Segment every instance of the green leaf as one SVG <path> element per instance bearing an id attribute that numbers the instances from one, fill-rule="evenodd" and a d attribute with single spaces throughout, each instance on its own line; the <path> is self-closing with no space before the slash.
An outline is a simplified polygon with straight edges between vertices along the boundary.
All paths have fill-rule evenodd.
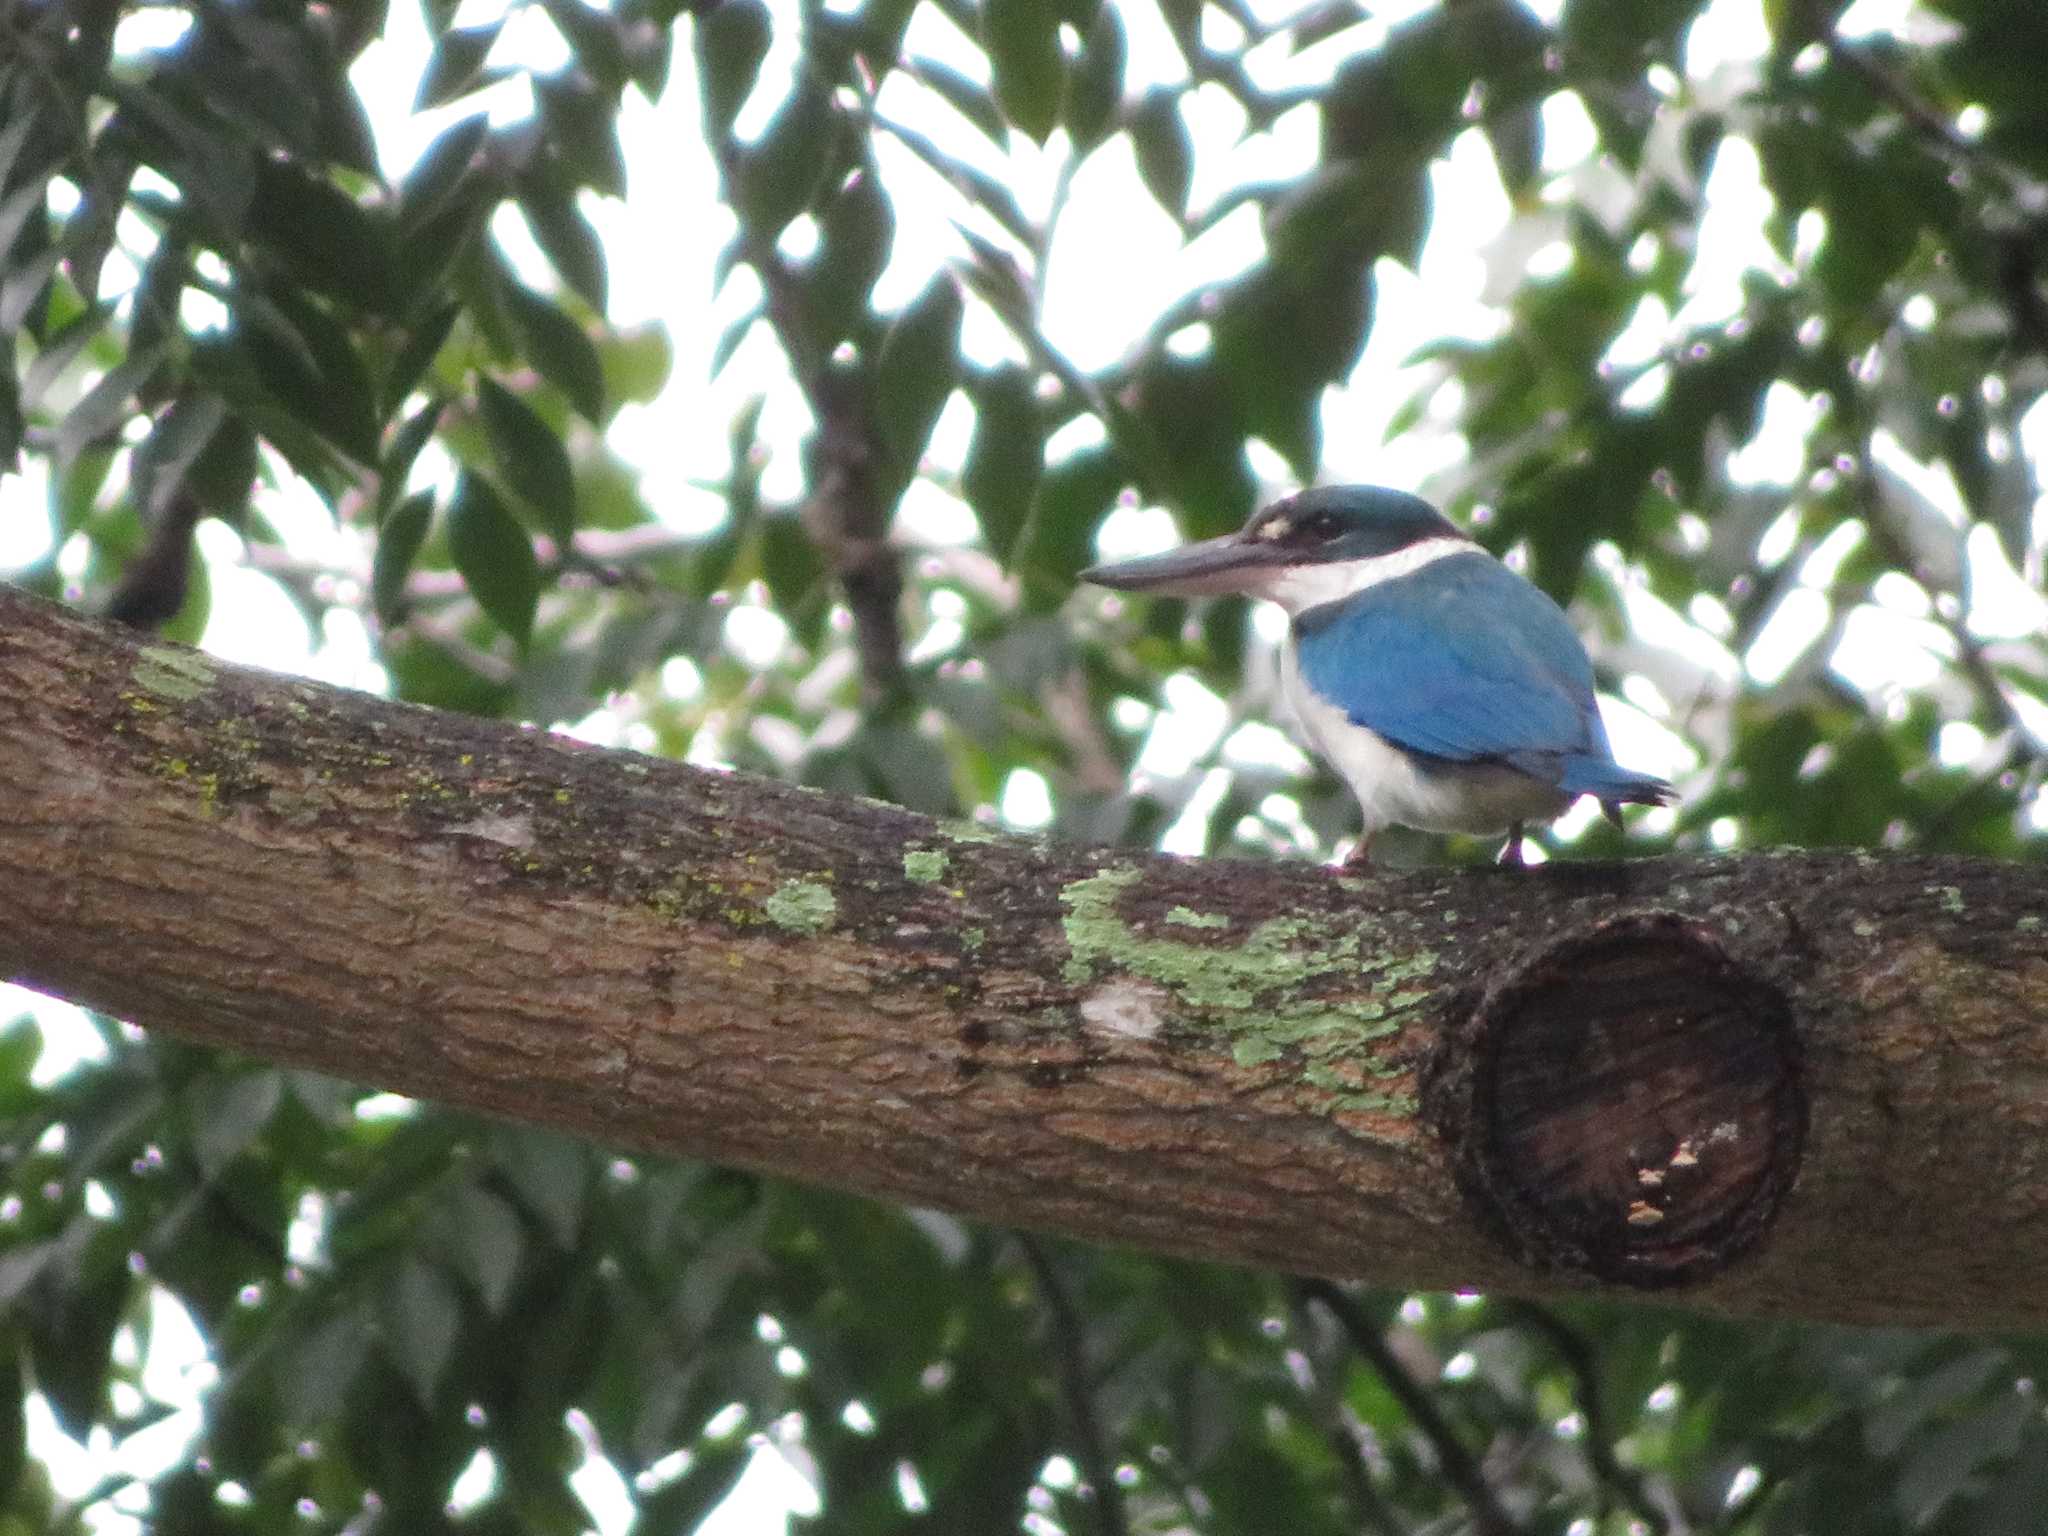
<path id="1" fill-rule="evenodd" d="M 44 1284 L 61 1283 L 62 1306 L 36 1319 L 28 1330 L 29 1359 L 34 1378 L 63 1432 L 82 1440 L 96 1420 L 102 1423 L 108 1394 L 110 1348 L 130 1298 L 132 1279 L 111 1244 L 93 1244 L 90 1240 L 99 1223 L 81 1214 L 72 1220 L 42 1269 Z"/>
<path id="2" fill-rule="evenodd" d="M 372 570 L 372 594 L 374 609 L 382 623 L 389 627 L 403 621 L 406 614 L 404 584 L 430 527 L 435 501 L 431 491 L 420 491 L 401 502 L 386 515 L 379 530 Z"/>
<path id="3" fill-rule="evenodd" d="M 894 135 L 936 167 L 957 192 L 975 202 L 1027 249 L 1034 248 L 1042 236 L 1004 181 L 964 161 L 949 157 L 930 139 L 899 125 Z M 971 236 L 966 226 L 956 221 L 956 229 Z"/>
<path id="4" fill-rule="evenodd" d="M 32 1013 L 22 1011 L 0 1026 L 0 1117 L 11 1117 L 22 1113 L 40 1097 L 40 1090 L 29 1081 L 43 1051 L 43 1037 Z"/>
<path id="5" fill-rule="evenodd" d="M 282 1097 L 282 1075 L 273 1068 L 224 1076 L 206 1076 L 196 1081 L 185 1102 L 191 1125 L 191 1147 L 201 1170 L 209 1180 L 215 1179 L 248 1147 L 269 1123 Z"/>
<path id="6" fill-rule="evenodd" d="M 978 517 L 986 545 L 1007 568 L 1010 564 L 1038 488 L 1043 469 L 1044 427 L 1030 372 L 1007 367 L 987 376 L 971 389 L 976 408 L 976 426 L 962 473 L 962 491 Z"/>
<path id="7" fill-rule="evenodd" d="M 1179 91 L 1169 87 L 1156 87 L 1143 99 L 1130 118 L 1130 133 L 1140 178 L 1161 206 L 1176 219 L 1184 218 L 1193 171 L 1193 147 L 1186 125 L 1179 112 Z"/>
<path id="8" fill-rule="evenodd" d="M 608 93 L 616 94 L 628 81 L 628 69 L 621 23 L 612 13 L 575 0 L 541 0 L 546 12 L 575 50 L 579 62 Z"/>
<path id="9" fill-rule="evenodd" d="M 43 214 L 49 195 L 47 183 L 34 181 L 0 199 L 0 259 L 8 258 L 31 217 Z"/>
<path id="10" fill-rule="evenodd" d="M 562 310 L 514 281 L 502 286 L 507 311 L 530 360 L 545 379 L 563 392 L 573 408 L 595 425 L 604 417 L 606 398 L 604 366 L 599 354 L 586 332 Z"/>
<path id="11" fill-rule="evenodd" d="M 452 560 L 469 590 L 487 614 L 523 647 L 530 636 L 539 593 L 539 569 L 528 533 L 506 508 L 490 482 L 474 472 L 461 474 L 448 515 L 448 536 Z"/>
<path id="12" fill-rule="evenodd" d="M 1533 191 L 1540 177 L 1543 140 L 1542 102 L 1532 101 L 1489 116 L 1487 123 L 1487 132 L 1504 185 L 1511 196 L 1519 197 Z"/>
<path id="13" fill-rule="evenodd" d="M 161 348 L 168 349 L 181 329 L 179 318 L 184 292 L 193 277 L 190 248 L 180 239 L 168 233 L 145 265 L 129 308 L 128 351 L 132 354 Z"/>
<path id="14" fill-rule="evenodd" d="M 19 111 L 11 115 L 4 128 L 0 128 L 0 188 L 13 181 L 16 164 L 32 133 L 42 126 L 38 113 L 31 111 Z M 31 173 L 22 179 L 33 184 L 40 179 Z M 47 197 L 47 185 L 44 190 Z"/>
<path id="15" fill-rule="evenodd" d="M 380 512 L 388 509 L 402 492 L 418 455 L 434 433 L 445 407 L 444 400 L 437 398 L 428 401 L 399 427 L 379 468 L 380 481 L 378 503 Z"/>
<path id="16" fill-rule="evenodd" d="M 1121 100 L 1127 53 L 1126 34 L 1119 9 L 1106 5 L 1098 11 L 1084 38 L 1083 50 L 1067 79 L 1064 119 L 1076 146 L 1084 153 L 1100 144 L 1115 127 Z"/>
<path id="17" fill-rule="evenodd" d="M 246 238 L 273 253 L 289 273 L 306 285 L 365 311 L 392 313 L 397 295 L 395 248 L 390 224 L 384 213 L 368 210 L 328 181 L 308 175 L 292 166 L 267 160 L 261 163 L 245 229 Z"/>
<path id="18" fill-rule="evenodd" d="M 556 168 L 572 185 L 589 187 L 608 197 L 624 197 L 626 189 L 626 168 L 617 132 L 615 98 L 605 98 L 578 73 L 535 77 L 534 85 L 542 132 Z M 580 0 L 567 1 L 580 9 Z"/>
<path id="19" fill-rule="evenodd" d="M 186 475 L 187 488 L 209 512 L 233 520 L 245 508 L 259 469 L 256 434 L 247 422 L 231 415 L 215 432 Z"/>
<path id="20" fill-rule="evenodd" d="M 58 464 L 68 467 L 88 445 L 116 430 L 134 414 L 133 398 L 161 366 L 163 351 L 154 349 L 144 353 L 132 355 L 105 375 L 69 412 L 55 433 Z"/>
<path id="21" fill-rule="evenodd" d="M 62 243 L 66 253 L 67 269 L 79 294 L 97 297 L 102 269 L 115 240 L 118 216 L 125 203 L 130 183 L 139 163 L 135 158 L 115 153 L 107 144 L 108 135 L 103 133 L 92 159 L 90 172 L 81 183 L 79 205 L 66 221 Z"/>
<path id="22" fill-rule="evenodd" d="M 364 465 L 376 461 L 378 432 L 376 404 L 370 378 L 346 331 L 308 297 L 282 286 L 272 296 L 241 289 L 229 301 L 237 322 L 232 334 L 265 387 L 293 416 Z"/>
<path id="23" fill-rule="evenodd" d="M 557 1244 L 565 1251 L 573 1250 L 581 1230 L 590 1181 L 590 1166 L 585 1148 L 573 1139 L 540 1129 L 524 1128 L 502 1132 L 495 1140 L 496 1161 L 522 1204 L 545 1225 Z"/>
<path id="24" fill-rule="evenodd" d="M 761 519 L 759 547 L 762 574 L 768 586 L 770 598 L 782 614 L 798 618 L 805 602 L 817 592 L 827 572 L 816 543 L 795 517 L 777 516 Z M 805 638 L 799 625 L 799 639 L 808 644 L 815 644 L 815 637 Z M 820 603 L 816 617 L 823 618 L 823 607 Z"/>
<path id="25" fill-rule="evenodd" d="M 457 185 L 422 223 L 406 230 L 404 237 L 404 258 L 395 277 L 402 298 L 399 310 L 416 327 L 424 315 L 434 315 L 447 305 L 451 275 L 477 245 L 491 215 L 502 203 L 502 188 L 496 179 L 473 175 Z"/>
<path id="26" fill-rule="evenodd" d="M 155 85 L 109 77 L 100 82 L 120 108 L 101 136 L 121 125 L 119 142 L 131 144 L 137 157 L 176 183 L 205 233 L 224 242 L 239 236 L 255 195 L 257 173 L 264 158 L 243 135 L 217 131 L 216 119 L 195 104 L 174 101 Z"/>
<path id="27" fill-rule="evenodd" d="M 1000 107 L 984 87 L 952 67 L 935 60 L 918 59 L 916 69 L 917 78 L 947 102 L 1000 149 L 1006 144 L 1007 124 Z"/>
<path id="28" fill-rule="evenodd" d="M 352 1307 L 323 1321 L 285 1350 L 278 1358 L 276 1376 L 282 1425 L 302 1432 L 316 1429 L 345 1415 L 348 1392 L 367 1354 L 373 1330 L 369 1319 L 356 1307 Z"/>
<path id="29" fill-rule="evenodd" d="M 1131 478 L 1128 464 L 1108 445 L 1085 449 L 1045 469 L 1027 526 L 1027 538 L 1016 548 L 1010 564 L 1026 581 L 1027 607 L 1044 612 L 1065 602 L 1072 592 L 1074 574 L 1090 562 L 1094 532 Z"/>
<path id="30" fill-rule="evenodd" d="M 384 1296 L 380 1323 L 390 1361 L 412 1386 L 423 1407 L 431 1408 L 460 1326 L 460 1304 L 449 1282 L 439 1273 L 417 1260 L 409 1260 L 401 1266 Z"/>
<path id="31" fill-rule="evenodd" d="M 541 512 L 546 530 L 559 546 L 567 547 L 575 528 L 575 486 L 568 455 L 553 431 L 526 403 L 487 376 L 477 380 L 482 417 L 494 452 L 519 497 Z"/>
<path id="32" fill-rule="evenodd" d="M 460 303 L 450 302 L 417 325 L 391 366 L 381 392 L 382 412 L 388 416 L 401 408 L 441 351 L 461 310 Z"/>
<path id="33" fill-rule="evenodd" d="M 30 258 L 8 271 L 0 283 L 0 334 L 9 334 L 25 328 L 34 333 L 42 332 L 44 320 L 36 305 L 48 294 L 50 281 L 62 257 L 61 249 L 49 248 Z"/>
<path id="34" fill-rule="evenodd" d="M 728 0 L 695 19 L 694 28 L 698 70 L 707 137 L 716 145 L 728 139 L 734 119 L 755 85 L 761 63 L 768 52 L 772 30 L 768 10 L 761 0 Z"/>
<path id="35" fill-rule="evenodd" d="M 570 196 L 562 190 L 529 178 L 522 186 L 517 199 L 536 240 L 566 284 L 601 314 L 607 307 L 607 271 L 601 244 Z"/>
<path id="36" fill-rule="evenodd" d="M 1847 6 L 1848 0 L 1763 0 L 1763 14 L 1777 51 L 1788 57 L 1799 52 L 1808 42 L 1827 38 L 1833 31 L 1836 18 Z"/>
<path id="37" fill-rule="evenodd" d="M 598 404 L 606 400 L 644 403 L 657 397 L 669 379 L 674 361 L 673 347 L 666 326 L 652 322 L 633 328 L 614 330 L 598 350 L 602 367 L 602 392 Z"/>
<path id="38" fill-rule="evenodd" d="M 420 83 L 413 110 L 418 112 L 444 104 L 470 92 L 480 83 L 485 59 L 495 43 L 503 24 L 502 20 L 479 28 L 450 30 L 440 36 Z"/>
<path id="39" fill-rule="evenodd" d="M 131 455 L 130 478 L 140 514 L 146 523 L 152 525 L 183 490 L 190 471 L 209 445 L 226 417 L 226 405 L 217 395 L 203 392 L 181 396 L 159 415 L 149 434 Z"/>
<path id="40" fill-rule="evenodd" d="M 398 220 L 407 229 L 415 228 L 440 211 L 461 183 L 470 176 L 489 130 L 488 115 L 479 113 L 461 120 L 440 134 L 419 157 L 401 189 Z"/>
<path id="41" fill-rule="evenodd" d="M 715 379 L 721 374 L 756 323 L 762 319 L 762 311 L 758 305 L 735 315 L 720 332 L 707 362 L 706 377 Z"/>
<path id="42" fill-rule="evenodd" d="M 796 215 L 809 207 L 818 190 L 839 168 L 834 146 L 840 122 L 825 91 L 808 79 L 801 79 L 772 119 L 759 141 L 738 151 L 736 184 L 731 190 L 733 204 L 748 235 L 757 240 L 773 240 Z"/>
<path id="43" fill-rule="evenodd" d="M 490 1315 L 502 1316 L 513 1287 L 524 1246 L 524 1231 L 518 1215 L 508 1202 L 486 1189 L 470 1185 L 454 1196 L 451 1240 L 457 1267 L 476 1289 Z"/>
<path id="44" fill-rule="evenodd" d="M 929 435 L 958 375 L 958 345 L 963 305 L 951 278 L 941 272 L 924 292 L 895 318 L 885 335 L 875 367 L 873 414 L 888 461 L 879 479 L 887 489 L 883 500 L 891 505 L 913 478 Z"/>
<path id="45" fill-rule="evenodd" d="M 1012 125 L 1042 144 L 1058 121 L 1066 68 L 1059 41 L 1057 12 L 1040 0 L 985 0 L 982 9 L 982 41 L 990 61 L 995 96 Z"/>
<path id="46" fill-rule="evenodd" d="M 827 203 L 821 219 L 821 246 L 806 270 L 809 301 L 807 308 L 819 347 L 828 348 L 859 330 L 867 314 L 870 290 L 887 263 L 894 227 L 893 212 L 875 167 L 869 166 L 855 174 Z"/>
<path id="47" fill-rule="evenodd" d="M 24 1490 L 33 1485 L 24 1481 L 23 1474 L 28 1465 L 25 1405 L 33 1386 L 23 1373 L 23 1362 L 14 1350 L 0 1356 L 0 1487 L 10 1490 L 9 1503 L 17 1516 L 24 1512 Z M 34 1511 L 30 1511 L 30 1518 L 16 1527 L 23 1533 L 35 1529 Z M 56 1522 L 48 1520 L 45 1529 Z"/>
<path id="48" fill-rule="evenodd" d="M 13 345 L 11 339 L 7 345 L 8 356 L 0 370 L 0 475 L 12 472 L 15 467 L 20 446 L 26 432 L 26 418 L 21 402 L 19 385 L 12 363 Z"/>
<path id="49" fill-rule="evenodd" d="M 112 306 L 95 303 L 49 336 L 28 367 L 22 381 L 21 395 L 25 407 L 31 409 L 41 405 L 50 386 L 65 373 L 103 328 L 114 311 Z"/>

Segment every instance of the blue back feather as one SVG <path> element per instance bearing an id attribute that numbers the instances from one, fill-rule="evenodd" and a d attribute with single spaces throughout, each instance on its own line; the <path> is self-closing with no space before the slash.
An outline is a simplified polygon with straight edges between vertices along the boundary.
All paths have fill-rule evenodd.
<path id="1" fill-rule="evenodd" d="M 1664 781 L 1616 765 L 1595 705 L 1593 667 L 1564 614 L 1545 594 L 1491 558 L 1477 552 L 1448 557 L 1341 601 L 1303 612 L 1295 621 L 1302 677 L 1317 694 L 1346 711 L 1349 718 L 1406 750 L 1455 763 L 1502 762 L 1575 795 L 1592 794 L 1606 801 L 1661 799 Z"/>

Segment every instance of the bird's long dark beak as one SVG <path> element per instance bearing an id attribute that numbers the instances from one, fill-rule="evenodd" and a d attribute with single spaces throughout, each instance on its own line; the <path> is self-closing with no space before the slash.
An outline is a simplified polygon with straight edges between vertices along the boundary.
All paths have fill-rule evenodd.
<path id="1" fill-rule="evenodd" d="M 1283 562 L 1272 545 L 1246 541 L 1241 534 L 1232 534 L 1187 545 L 1156 555 L 1092 567 L 1079 573 L 1080 580 L 1115 589 L 1181 597 L 1243 593 L 1253 586 L 1259 573 Z"/>

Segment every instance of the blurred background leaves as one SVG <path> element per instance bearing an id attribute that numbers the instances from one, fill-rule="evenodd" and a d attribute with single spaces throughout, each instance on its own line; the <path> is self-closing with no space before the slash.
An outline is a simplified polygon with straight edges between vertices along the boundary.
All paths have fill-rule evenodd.
<path id="1" fill-rule="evenodd" d="M 1392 5 L 963 0 L 295 4 L 0 3 L 0 530 L 21 584 L 132 624 L 404 697 L 1058 836 L 1248 855 L 1330 856 L 1348 833 L 1349 799 L 1273 729 L 1271 615 L 1073 594 L 1082 564 L 1234 527 L 1261 500 L 1310 479 L 1383 479 L 1427 492 L 1564 602 L 1590 641 L 1624 758 L 1680 780 L 1682 803 L 1631 822 L 1639 849 L 1836 843 L 2040 856 L 2048 686 L 2041 589 L 2048 376 L 2048 24 L 2032 0 L 1470 0 Z M 1135 1531 L 2037 1531 L 2047 1497 L 2037 1342 L 1746 1324 L 1622 1306 L 1364 1295 L 1008 1234 L 707 1168 L 641 1161 L 174 1044 L 41 1003 L 0 1040 L 0 1530 L 673 1530 L 762 1528 Z M 1599 856 L 1622 835 L 1576 815 L 1546 845 Z M 1397 863 L 1487 852 L 1415 837 L 1385 849 Z"/>

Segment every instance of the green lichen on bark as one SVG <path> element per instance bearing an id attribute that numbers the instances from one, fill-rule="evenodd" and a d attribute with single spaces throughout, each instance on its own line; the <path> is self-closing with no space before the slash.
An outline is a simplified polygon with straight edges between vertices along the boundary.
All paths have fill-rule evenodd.
<path id="1" fill-rule="evenodd" d="M 764 909 L 770 921 L 784 930 L 804 935 L 814 935 L 831 926 L 837 915 L 837 899 L 829 887 L 812 881 L 793 879 L 784 882 L 765 900 Z"/>
<path id="2" fill-rule="evenodd" d="M 1267 919 L 1236 939 L 1223 936 L 1230 919 L 1177 906 L 1165 914 L 1165 923 L 1204 932 L 1203 940 L 1159 936 L 1136 927 L 1120 908 L 1125 894 L 1144 877 L 1135 866 L 1112 866 L 1061 891 L 1068 950 L 1063 979 L 1080 987 L 1106 974 L 1140 978 L 1164 988 L 1179 1005 L 1173 1023 L 1226 1034 L 1234 1060 L 1242 1067 L 1283 1060 L 1300 1064 L 1300 1079 L 1325 1109 L 1411 1110 L 1413 1101 L 1380 1090 L 1375 1084 L 1405 1072 L 1376 1044 L 1400 1032 L 1402 1016 L 1426 990 L 1437 961 L 1433 951 L 1415 950 L 1393 958 L 1376 958 L 1365 947 L 1368 917 L 1283 916 Z M 1340 992 L 1335 998 L 1318 995 L 1334 985 Z"/>
<path id="3" fill-rule="evenodd" d="M 142 648 L 131 672 L 131 680 L 138 690 L 176 702 L 189 702 L 211 687 L 216 677 L 215 668 L 199 653 L 176 647 L 150 646 Z"/>
<path id="4" fill-rule="evenodd" d="M 939 832 L 953 842 L 968 844 L 990 844 L 1002 841 L 1002 835 L 995 829 L 970 820 L 960 819 L 950 819 L 940 823 Z"/>
<path id="5" fill-rule="evenodd" d="M 906 879 L 919 884 L 932 884 L 944 879 L 949 863 L 948 857 L 943 851 L 922 849 L 906 851 L 903 857 L 903 869 Z"/>

